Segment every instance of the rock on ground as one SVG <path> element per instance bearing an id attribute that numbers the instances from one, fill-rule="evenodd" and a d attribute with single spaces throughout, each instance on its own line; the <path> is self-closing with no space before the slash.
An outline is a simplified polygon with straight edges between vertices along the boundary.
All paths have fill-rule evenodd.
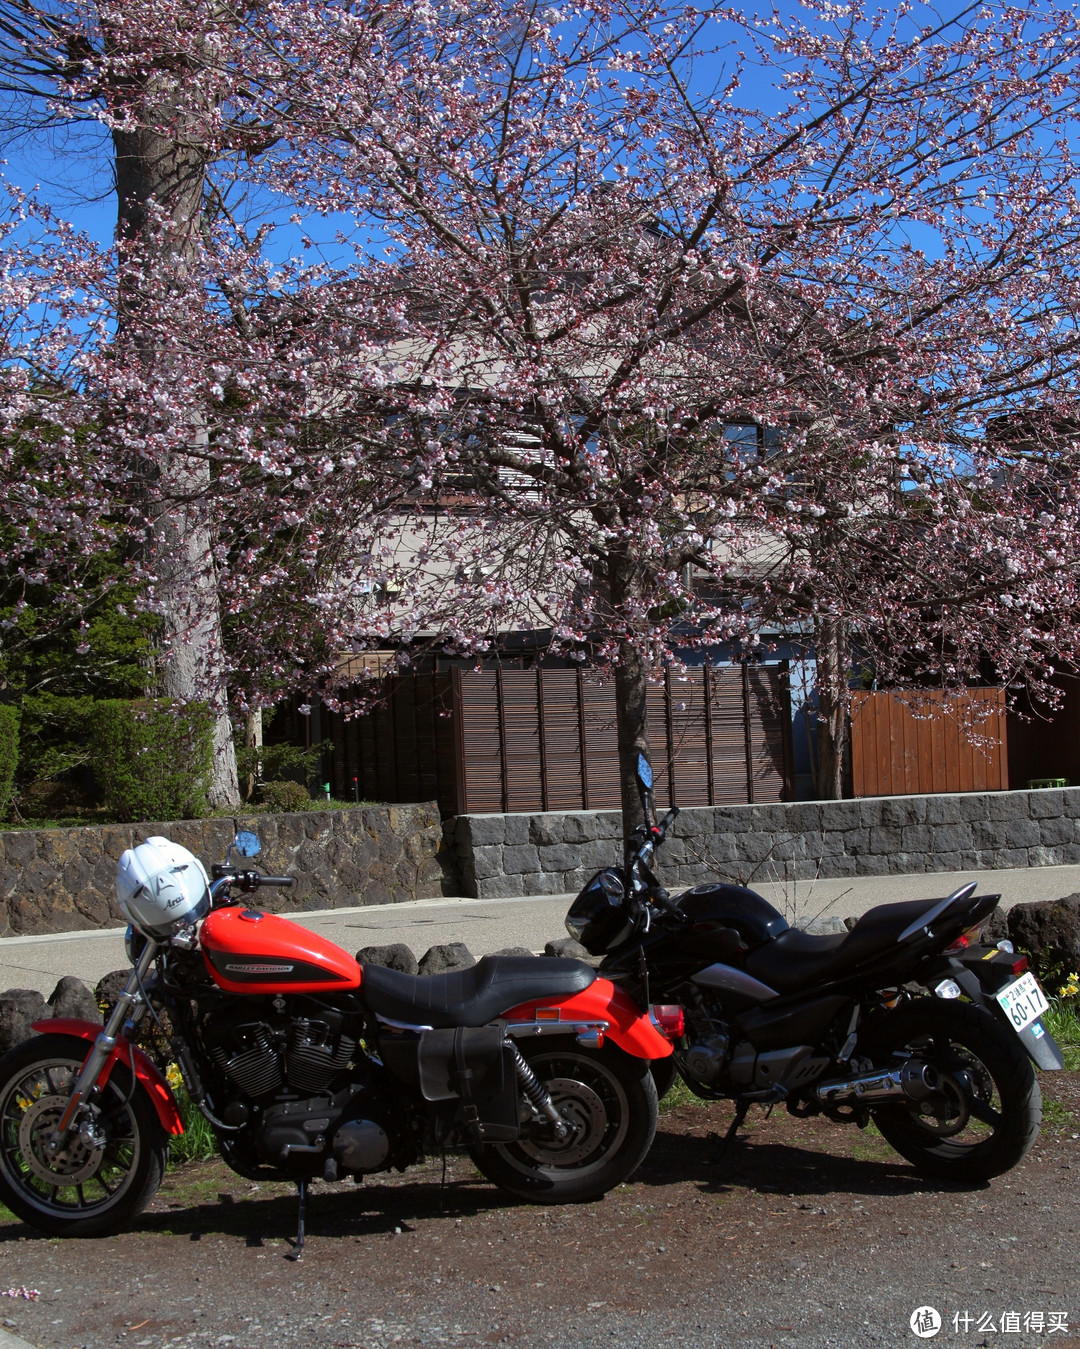
<path id="1" fill-rule="evenodd" d="M 1008 932 L 1015 944 L 1034 957 L 1040 968 L 1064 967 L 1065 973 L 1080 970 L 1080 894 L 1073 894 L 1055 901 L 1016 904 L 1008 913 Z"/>
<path id="2" fill-rule="evenodd" d="M 5 1053 L 33 1035 L 32 1024 L 37 1021 L 52 1018 L 53 1012 L 41 994 L 34 990 L 12 989 L 0 996 L 0 1054 Z"/>
<path id="3" fill-rule="evenodd" d="M 432 946 L 418 962 L 417 972 L 421 975 L 429 975 L 469 968 L 477 964 L 475 959 L 464 943 L 460 941 Z"/>
<path id="4" fill-rule="evenodd" d="M 48 1000 L 53 1016 L 90 1021 L 99 1024 L 103 1021 L 96 996 L 81 980 L 73 976 L 64 976 L 57 984 Z"/>
<path id="5" fill-rule="evenodd" d="M 357 951 L 355 958 L 360 965 L 377 965 L 410 975 L 416 975 L 418 971 L 418 962 L 410 947 L 404 943 L 391 943 L 391 944 L 364 947 Z"/>

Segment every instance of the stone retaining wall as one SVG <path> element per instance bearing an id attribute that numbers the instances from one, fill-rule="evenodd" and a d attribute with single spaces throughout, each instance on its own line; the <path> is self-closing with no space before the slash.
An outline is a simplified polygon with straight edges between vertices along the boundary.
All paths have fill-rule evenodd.
<path id="1" fill-rule="evenodd" d="M 261 891 L 259 906 L 279 912 L 389 903 L 454 893 L 452 860 L 443 840 L 439 812 L 433 803 L 157 823 L 0 832 L 0 937 L 111 927 L 125 922 L 115 902 L 115 868 L 121 853 L 152 834 L 163 834 L 184 845 L 207 864 L 222 859 L 235 832 L 244 827 L 257 833 L 264 846 L 257 863 L 266 873 L 296 876 L 293 888 Z"/>
<path id="2" fill-rule="evenodd" d="M 659 876 L 670 887 L 696 884 L 718 877 L 746 884 L 779 880 L 1055 865 L 1080 863 L 1080 788 L 1049 790 L 878 798 L 833 802 L 687 808 L 681 813 L 659 854 Z M 482 898 L 573 892 L 597 869 L 621 860 L 621 813 L 614 811 L 461 816 L 450 824 L 463 893 Z"/>

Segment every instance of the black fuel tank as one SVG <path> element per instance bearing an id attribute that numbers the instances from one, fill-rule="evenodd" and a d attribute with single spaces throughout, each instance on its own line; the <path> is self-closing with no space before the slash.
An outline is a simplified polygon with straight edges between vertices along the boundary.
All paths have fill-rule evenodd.
<path id="1" fill-rule="evenodd" d="M 697 931 L 703 933 L 720 928 L 735 929 L 746 951 L 750 951 L 775 938 L 790 926 L 780 913 L 760 895 L 744 887 L 725 884 L 706 884 L 689 889 L 676 899 L 677 904 L 690 921 L 683 933 Z"/>

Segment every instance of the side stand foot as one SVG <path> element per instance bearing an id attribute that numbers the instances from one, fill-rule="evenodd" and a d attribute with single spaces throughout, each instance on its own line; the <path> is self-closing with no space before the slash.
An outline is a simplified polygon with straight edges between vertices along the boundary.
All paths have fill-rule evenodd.
<path id="1" fill-rule="evenodd" d="M 305 1230 L 308 1181 L 300 1178 L 297 1182 L 298 1196 L 298 1223 L 297 1234 L 293 1244 L 293 1249 L 286 1256 L 286 1260 L 297 1261 L 301 1258 L 305 1242 Z"/>
<path id="2" fill-rule="evenodd" d="M 716 1166 L 720 1164 L 744 1122 L 749 1109 L 749 1103 L 745 1101 L 738 1101 L 732 1122 L 715 1152 L 708 1160 L 707 1165 Z"/>

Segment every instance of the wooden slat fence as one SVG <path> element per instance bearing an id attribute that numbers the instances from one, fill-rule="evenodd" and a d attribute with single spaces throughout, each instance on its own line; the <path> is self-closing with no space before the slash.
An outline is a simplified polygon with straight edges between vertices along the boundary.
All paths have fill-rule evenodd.
<path id="1" fill-rule="evenodd" d="M 928 793 L 1008 790 L 1009 780 L 1006 741 L 1006 691 L 1000 687 L 971 689 L 958 700 L 933 689 L 914 694 L 886 691 L 853 693 L 851 735 L 853 792 L 856 797 Z"/>
<path id="2" fill-rule="evenodd" d="M 433 675 L 391 676 L 385 681 L 383 702 L 370 713 L 347 720 L 331 712 L 327 733 L 333 744 L 331 782 L 334 795 L 349 800 L 356 790 L 362 799 L 389 801 L 437 800 L 445 813 L 619 808 L 620 804 L 614 686 L 575 669 L 495 669 L 476 672 L 458 669 Z M 648 706 L 658 803 L 692 805 L 779 801 L 791 795 L 790 709 L 786 665 L 696 668 L 649 686 Z"/>

